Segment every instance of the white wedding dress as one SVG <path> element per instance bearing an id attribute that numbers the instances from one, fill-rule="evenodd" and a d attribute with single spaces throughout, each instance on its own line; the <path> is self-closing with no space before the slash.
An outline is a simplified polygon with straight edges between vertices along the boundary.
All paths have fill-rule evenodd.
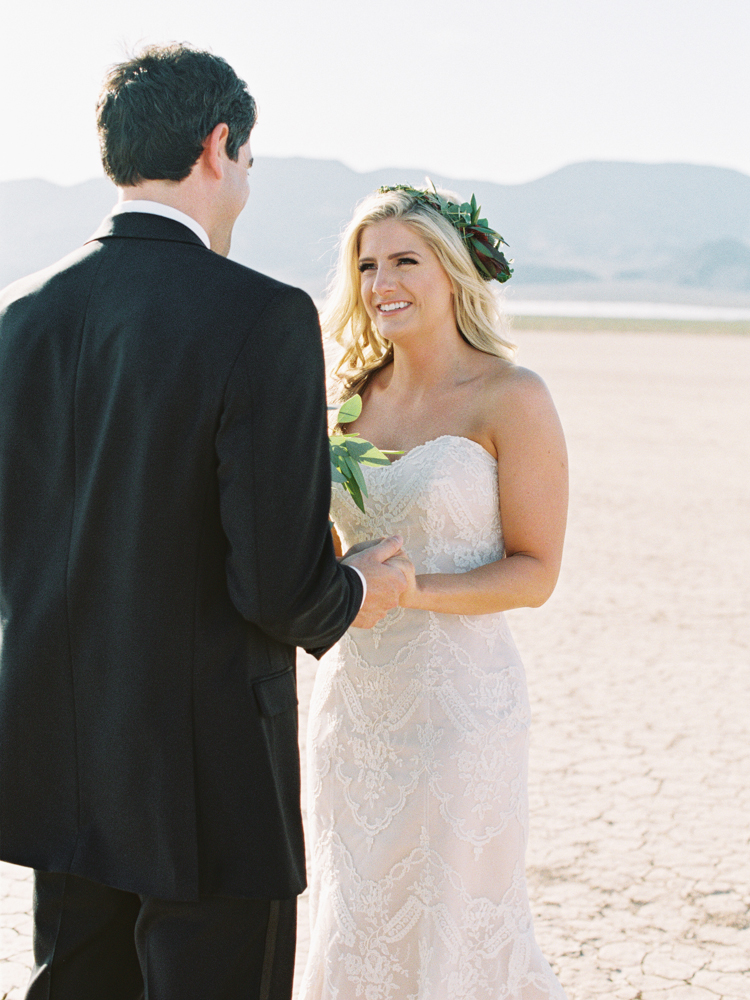
<path id="1" fill-rule="evenodd" d="M 526 890 L 524 856 L 527 837 L 527 753 L 529 710 L 523 667 L 503 615 L 466 616 L 397 609 L 372 630 L 351 629 L 319 664 L 309 721 L 309 839 L 312 857 L 310 954 L 299 998 L 308 1000 L 565 1000 L 565 995 L 536 944 Z M 363 515 L 340 486 L 334 488 L 332 515 L 346 548 L 371 537 L 400 533 L 419 573 L 459 573 L 503 557 L 496 462 L 479 444 L 463 437 L 443 436 L 413 449 L 391 465 L 365 469 L 369 495 Z"/>

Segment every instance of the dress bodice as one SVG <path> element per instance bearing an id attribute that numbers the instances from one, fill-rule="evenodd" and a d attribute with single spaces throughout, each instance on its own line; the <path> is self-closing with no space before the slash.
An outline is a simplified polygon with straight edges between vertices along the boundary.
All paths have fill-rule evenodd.
<path id="1" fill-rule="evenodd" d="M 345 548 L 367 539 L 397 533 L 404 537 L 404 547 L 413 560 L 418 573 L 452 573 L 463 572 L 503 557 L 503 541 L 499 512 L 497 462 L 481 445 L 470 439 L 453 435 L 443 435 L 416 447 L 388 466 L 363 467 L 368 492 L 363 514 L 342 487 L 334 487 L 331 510 L 333 519 Z"/>

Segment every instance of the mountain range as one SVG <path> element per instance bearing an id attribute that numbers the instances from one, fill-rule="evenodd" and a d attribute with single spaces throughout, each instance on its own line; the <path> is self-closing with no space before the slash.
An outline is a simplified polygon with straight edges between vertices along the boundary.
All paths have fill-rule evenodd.
<path id="1" fill-rule="evenodd" d="M 516 273 L 507 287 L 510 298 L 673 301 L 726 305 L 750 305 L 750 176 L 725 168 L 697 165 L 590 162 L 571 165 L 524 184 L 506 185 L 432 175 L 431 180 L 467 199 L 473 191 L 491 225 L 504 235 Z M 231 257 L 322 296 L 335 256 L 336 238 L 359 199 L 382 184 L 424 184 L 426 171 L 391 168 L 360 174 L 335 161 L 270 157 L 257 160 L 251 174 L 251 197 L 235 228 Z M 116 190 L 105 177 L 66 187 L 39 180 L 0 182 L 0 286 L 53 262 L 88 238 L 116 200 Z"/>

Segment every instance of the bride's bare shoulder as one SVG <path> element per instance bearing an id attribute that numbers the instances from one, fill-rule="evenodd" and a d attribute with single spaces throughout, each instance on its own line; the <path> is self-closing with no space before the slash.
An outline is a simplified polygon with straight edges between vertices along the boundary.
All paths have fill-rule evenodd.
<path id="1" fill-rule="evenodd" d="M 481 399 L 483 422 L 494 445 L 499 448 L 509 437 L 513 438 L 542 433 L 544 427 L 558 427 L 559 421 L 553 401 L 544 380 L 534 371 L 500 359 L 493 359 L 493 364 L 489 366 Z"/>
<path id="2" fill-rule="evenodd" d="M 534 371 L 501 358 L 491 358 L 487 366 L 484 382 L 486 399 L 489 405 L 517 405 L 526 400 L 531 404 L 549 397 L 549 392 L 543 379 Z"/>

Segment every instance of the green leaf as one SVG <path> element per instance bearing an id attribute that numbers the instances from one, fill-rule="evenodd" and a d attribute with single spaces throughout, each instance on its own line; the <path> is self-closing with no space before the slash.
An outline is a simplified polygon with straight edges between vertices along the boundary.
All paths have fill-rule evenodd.
<path id="1" fill-rule="evenodd" d="M 371 466 L 380 466 L 390 464 L 390 461 L 385 454 L 384 454 L 374 447 L 360 458 L 361 464 Z"/>
<path id="2" fill-rule="evenodd" d="M 346 483 L 346 477 L 340 472 L 336 466 L 334 466 L 332 462 L 331 467 L 331 478 L 332 482 L 337 483 Z"/>
<path id="3" fill-rule="evenodd" d="M 370 443 L 355 435 L 351 435 L 346 437 L 343 447 L 347 450 L 348 456 L 352 458 L 356 461 L 360 459 L 371 447 Z"/>
<path id="4" fill-rule="evenodd" d="M 361 456 L 360 460 L 362 464 L 377 465 L 388 463 L 389 461 L 385 453 L 369 442 L 365 442 L 368 446 L 367 451 Z"/>
<path id="5" fill-rule="evenodd" d="M 337 423 L 344 424 L 349 423 L 357 419 L 361 413 L 362 407 L 362 400 L 360 396 L 355 394 L 343 403 L 339 410 L 337 417 Z"/>
<path id="6" fill-rule="evenodd" d="M 347 458 L 346 463 L 347 468 L 351 471 L 353 477 L 363 495 L 367 496 L 367 488 L 359 463 L 351 458 Z"/>
<path id="7" fill-rule="evenodd" d="M 348 481 L 345 485 L 345 487 L 353 499 L 355 503 L 364 514 L 365 511 L 364 501 L 360 489 L 355 481 Z"/>
<path id="8" fill-rule="evenodd" d="M 370 442 L 355 435 L 348 436 L 348 442 L 350 456 L 362 465 L 377 466 L 391 463 L 386 454 L 402 454 L 394 451 L 385 453 L 379 449 Z"/>

